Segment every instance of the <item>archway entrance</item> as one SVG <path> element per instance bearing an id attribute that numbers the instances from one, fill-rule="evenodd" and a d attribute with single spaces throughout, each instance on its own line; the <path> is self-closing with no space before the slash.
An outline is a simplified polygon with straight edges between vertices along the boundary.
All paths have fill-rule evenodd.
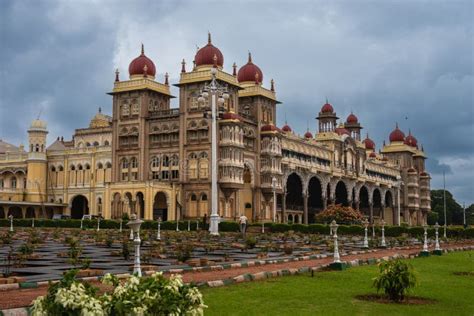
<path id="1" fill-rule="evenodd" d="M 369 217 L 370 215 L 369 196 L 367 188 L 364 186 L 362 186 L 359 193 L 359 211 L 365 216 Z"/>
<path id="2" fill-rule="evenodd" d="M 379 189 L 375 189 L 373 193 L 373 212 L 374 218 L 382 218 L 383 216 L 382 203 L 381 194 Z"/>
<path id="3" fill-rule="evenodd" d="M 14 219 L 21 219 L 22 217 L 22 211 L 20 207 L 16 206 L 13 206 L 9 208 L 8 216 L 12 215 Z"/>
<path id="4" fill-rule="evenodd" d="M 37 217 L 35 215 L 35 211 L 33 207 L 28 207 L 26 211 L 26 218 L 33 218 Z"/>
<path id="5" fill-rule="evenodd" d="M 73 198 L 71 205 L 71 218 L 74 219 L 81 219 L 84 215 L 89 214 L 89 209 L 88 202 L 87 198 L 82 195 L 78 195 Z"/>
<path id="6" fill-rule="evenodd" d="M 111 211 L 112 215 L 112 219 L 117 219 L 122 218 L 122 204 L 121 197 L 120 193 L 115 193 L 114 196 L 112 203 L 112 209 Z"/>
<path id="7" fill-rule="evenodd" d="M 145 218 L 145 209 L 144 196 L 142 192 L 138 192 L 136 195 L 136 212 L 141 219 Z"/>
<path id="8" fill-rule="evenodd" d="M 253 204 L 252 180 L 252 176 L 250 168 L 246 165 L 245 166 L 243 176 L 244 184 L 244 188 L 240 191 L 241 193 L 241 202 L 244 206 L 244 210 L 243 210 L 245 215 L 248 219 L 252 219 L 254 205 Z M 239 213 L 243 211 L 238 209 Z"/>
<path id="9" fill-rule="evenodd" d="M 4 208 L 1 206 L 0 207 L 0 219 L 4 219 L 6 217 L 5 214 Z"/>
<path id="10" fill-rule="evenodd" d="M 346 186 L 343 181 L 339 181 L 336 186 L 335 197 L 335 204 L 340 204 L 344 206 L 348 206 L 347 191 Z"/>
<path id="11" fill-rule="evenodd" d="M 168 206 L 166 194 L 162 192 L 157 192 L 154 199 L 153 210 L 153 219 L 156 220 L 160 217 L 162 221 L 167 221 L 168 219 Z"/>
<path id="12" fill-rule="evenodd" d="M 303 209 L 302 182 L 300 178 L 296 173 L 293 173 L 288 177 L 286 185 L 287 191 L 286 202 L 286 206 L 287 210 L 298 210 L 302 211 Z"/>
<path id="13" fill-rule="evenodd" d="M 393 200 L 391 191 L 387 190 L 385 196 L 385 201 L 384 218 L 387 223 L 394 225 L 398 224 L 397 221 L 398 221 L 396 208 L 394 208 L 393 204 Z"/>
<path id="14" fill-rule="evenodd" d="M 323 208 L 322 193 L 322 189 L 320 180 L 316 176 L 310 179 L 308 186 L 308 223 L 315 223 L 315 215 L 320 212 Z"/>

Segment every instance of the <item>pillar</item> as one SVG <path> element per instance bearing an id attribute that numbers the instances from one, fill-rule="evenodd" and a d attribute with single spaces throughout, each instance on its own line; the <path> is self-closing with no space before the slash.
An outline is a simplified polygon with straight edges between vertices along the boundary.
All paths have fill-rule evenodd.
<path id="1" fill-rule="evenodd" d="M 284 223 L 286 222 L 286 190 L 284 190 L 282 194 L 282 209 L 281 222 Z"/>
<path id="2" fill-rule="evenodd" d="M 381 213 L 382 217 L 381 215 L 382 219 L 386 220 L 385 219 L 385 205 L 383 200 L 382 199 L 381 208 Z"/>
<path id="3" fill-rule="evenodd" d="M 309 193 L 305 192 L 303 194 L 303 202 L 304 220 L 304 224 L 308 224 L 308 194 Z"/>
<path id="4" fill-rule="evenodd" d="M 327 209 L 328 200 L 327 196 L 323 195 L 322 197 L 323 207 L 323 211 Z"/>
<path id="5" fill-rule="evenodd" d="M 369 202 L 369 222 L 372 223 L 373 223 L 373 203 L 371 202 Z"/>
<path id="6" fill-rule="evenodd" d="M 355 207 L 358 212 L 360 209 L 360 202 L 361 201 L 357 200 L 353 203 L 355 203 Z"/>

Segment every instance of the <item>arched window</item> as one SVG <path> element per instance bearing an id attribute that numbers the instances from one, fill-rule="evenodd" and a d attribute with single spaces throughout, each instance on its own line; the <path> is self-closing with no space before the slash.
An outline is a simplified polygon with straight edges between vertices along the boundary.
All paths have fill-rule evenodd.
<path id="1" fill-rule="evenodd" d="M 99 146 L 99 142 L 95 141 L 93 144 L 93 146 L 97 146 L 95 147 Z"/>
<path id="2" fill-rule="evenodd" d="M 103 165 L 100 161 L 97 165 L 97 169 L 103 169 Z"/>
<path id="3" fill-rule="evenodd" d="M 108 140 L 107 139 L 104 143 L 104 146 L 109 146 L 110 145 Z"/>
<path id="4" fill-rule="evenodd" d="M 71 165 L 70 168 L 71 171 L 75 171 L 75 169 L 76 169 L 74 165 Z"/>
<path id="5" fill-rule="evenodd" d="M 86 143 L 86 147 L 90 147 L 91 145 L 91 143 L 87 142 Z"/>
<path id="6" fill-rule="evenodd" d="M 201 201 L 207 201 L 207 194 L 203 193 L 201 196 Z"/>
<path id="7" fill-rule="evenodd" d="M 78 165 L 78 170 L 83 170 L 83 168 L 81 164 Z"/>
<path id="8" fill-rule="evenodd" d="M 123 158 L 121 162 L 121 168 L 124 169 L 128 169 L 129 165 L 129 163 L 127 159 L 125 158 Z"/>
<path id="9" fill-rule="evenodd" d="M 163 156 L 163 160 L 162 162 L 164 167 L 168 167 L 169 165 L 169 157 L 166 155 Z"/>
<path id="10" fill-rule="evenodd" d="M 196 195 L 193 193 L 191 196 L 191 201 L 196 201 L 197 199 Z"/>
<path id="11" fill-rule="evenodd" d="M 173 155 L 171 159 L 171 165 L 174 166 L 178 166 L 179 162 L 178 156 L 177 155 Z"/>
<path id="12" fill-rule="evenodd" d="M 52 166 L 51 169 L 52 172 L 56 172 L 56 167 L 54 166 Z"/>
<path id="13" fill-rule="evenodd" d="M 138 162 L 136 158 L 134 156 L 131 160 L 130 165 L 131 163 L 131 168 L 138 168 Z"/>
<path id="14" fill-rule="evenodd" d="M 12 177 L 10 181 L 11 187 L 12 188 L 16 188 L 17 186 L 17 181 L 16 177 Z"/>
<path id="15" fill-rule="evenodd" d="M 107 162 L 105 166 L 106 166 L 106 169 L 108 169 L 112 168 L 112 164 L 109 162 Z"/>
<path id="16" fill-rule="evenodd" d="M 155 157 L 152 158 L 151 163 L 151 167 L 154 168 L 158 168 L 159 166 L 159 158 L 155 156 Z"/>
<path id="17" fill-rule="evenodd" d="M 90 170 L 90 165 L 88 164 L 86 164 L 85 167 L 86 170 Z"/>

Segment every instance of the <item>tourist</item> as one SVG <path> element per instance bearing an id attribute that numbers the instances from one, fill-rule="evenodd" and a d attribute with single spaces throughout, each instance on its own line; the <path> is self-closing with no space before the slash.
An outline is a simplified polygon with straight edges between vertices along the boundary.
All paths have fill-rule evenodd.
<path id="1" fill-rule="evenodd" d="M 239 219 L 240 229 L 242 233 L 243 237 L 245 237 L 247 222 L 248 221 L 247 217 L 243 214 L 242 214 Z"/>

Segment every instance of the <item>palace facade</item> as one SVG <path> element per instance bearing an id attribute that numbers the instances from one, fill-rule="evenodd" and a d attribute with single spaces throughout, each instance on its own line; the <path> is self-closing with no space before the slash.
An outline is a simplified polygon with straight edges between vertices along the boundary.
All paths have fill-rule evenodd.
<path id="1" fill-rule="evenodd" d="M 385 220 L 388 224 L 398 224 L 400 220 L 411 225 L 424 224 L 430 208 L 430 177 L 425 168 L 426 155 L 412 134 L 405 135 L 397 126 L 389 135 L 389 141 L 377 153 L 375 143 L 367 136 L 362 140 L 362 126 L 353 113 L 340 123 L 335 110 L 327 100 L 316 116 L 317 128 L 314 135 L 309 130 L 302 136 L 295 134 L 287 123 L 280 129 L 276 124 L 278 102 L 273 79 L 267 89 L 263 84 L 264 74 L 249 54 L 247 63 L 239 69 L 233 63 L 231 74 L 224 70 L 224 55 L 212 43 L 209 35 L 208 44 L 197 51 L 191 69 L 187 70 L 183 59 L 180 80 L 175 84 L 179 89 L 179 107 L 171 108 L 170 99 L 176 97 L 171 94 L 167 73 L 164 82 L 157 81 L 155 63 L 145 55 L 143 47 L 140 55 L 129 64 L 129 80 L 122 80 L 117 70 L 111 96 L 114 109 L 111 116 L 99 112 L 91 119 L 89 127 L 77 129 L 69 141 L 59 137 L 47 147 L 47 123 L 38 119 L 33 121 L 28 131 L 28 147 L 15 146 L 0 140 L 0 219 L 12 215 L 17 218 L 50 217 L 57 213 L 67 214 L 74 218 L 82 218 L 83 214 L 101 215 L 107 218 L 119 218 L 125 213 L 137 213 L 141 218 L 171 220 L 197 218 L 210 214 L 211 168 L 218 168 L 219 215 L 225 220 L 236 220 L 242 213 L 253 221 L 278 221 L 304 223 L 313 223 L 316 214 L 331 204 L 341 204 L 358 209 L 373 221 Z M 218 164 L 211 167 L 209 98 L 203 98 L 203 86 L 212 79 L 211 68 L 217 68 L 215 78 L 227 88 L 228 98 L 219 100 L 218 141 Z M 277 214 L 273 213 L 275 195 Z"/>

